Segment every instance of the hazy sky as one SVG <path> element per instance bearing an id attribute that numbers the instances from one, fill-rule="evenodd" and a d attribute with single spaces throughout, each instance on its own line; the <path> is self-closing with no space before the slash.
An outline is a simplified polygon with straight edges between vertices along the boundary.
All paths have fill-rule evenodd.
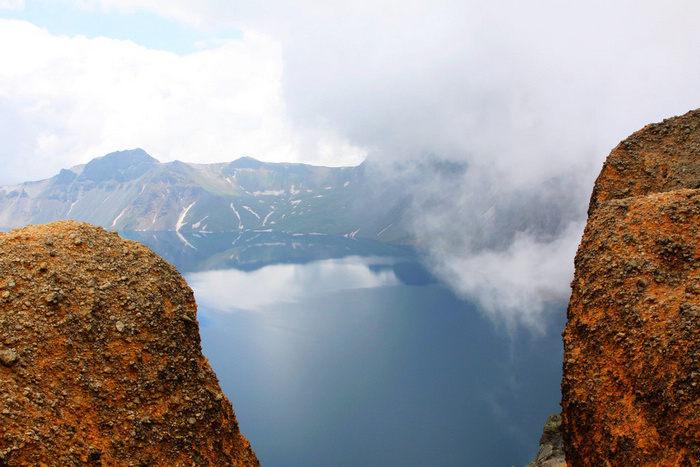
<path id="1" fill-rule="evenodd" d="M 646 123 L 690 110 L 700 103 L 700 31 L 695 23 L 700 7 L 696 1 L 577 1 L 438 1 L 384 0 L 361 1 L 71 0 L 0 0 L 0 132 L 1 184 L 51 176 L 59 170 L 115 150 L 141 147 L 160 160 L 221 161 L 247 155 L 266 160 L 300 161 L 332 165 L 357 164 L 368 154 L 400 158 L 424 154 L 517 166 L 528 175 L 574 163 L 598 165 L 614 144 Z"/>
<path id="2" fill-rule="evenodd" d="M 608 152 L 621 140 L 644 125 L 700 106 L 700 3 L 695 0 L 646 1 L 466 0 L 279 1 L 257 0 L 0 0 L 0 185 L 44 177 L 112 151 L 140 147 L 161 161 L 214 162 L 250 156 L 269 161 L 294 161 L 328 165 L 354 165 L 366 158 L 383 162 L 431 156 L 469 163 L 466 181 L 491 179 L 487 188 L 510 196 L 483 197 L 474 211 L 471 187 L 464 186 L 447 217 L 430 213 L 416 229 L 437 236 L 454 218 L 483 221 L 489 210 L 515 193 L 531 193 L 552 177 L 572 177 L 576 227 L 561 228 L 556 239 L 535 239 L 527 228 L 514 226 L 516 250 L 451 251 L 453 243 L 437 242 L 436 257 L 451 258 L 437 267 L 466 287 L 467 294 L 493 286 L 493 280 L 471 280 L 466 272 L 512 261 L 514 271 L 523 270 L 523 284 L 503 283 L 485 302 L 502 300 L 500 290 L 530 290 L 535 265 L 540 283 L 555 277 L 567 284 L 587 198 L 594 178 Z M 443 187 L 428 186 L 437 197 Z M 562 250 L 553 264 L 549 253 Z"/>

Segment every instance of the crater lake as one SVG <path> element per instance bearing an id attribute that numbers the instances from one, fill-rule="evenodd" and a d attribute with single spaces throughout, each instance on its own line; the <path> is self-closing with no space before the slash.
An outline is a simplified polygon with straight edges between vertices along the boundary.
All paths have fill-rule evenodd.
<path id="1" fill-rule="evenodd" d="M 553 304 L 544 335 L 524 329 L 509 332 L 483 316 L 472 302 L 457 297 L 447 286 L 432 276 L 412 249 L 367 241 L 261 233 L 188 237 L 186 246 L 171 233 L 131 233 L 121 234 L 144 242 L 179 268 L 195 292 L 203 350 L 234 407 L 242 431 L 264 466 L 523 466 L 535 458 L 542 429 L 548 415 L 559 411 L 562 347 L 560 332 L 565 323 L 565 303 Z"/>

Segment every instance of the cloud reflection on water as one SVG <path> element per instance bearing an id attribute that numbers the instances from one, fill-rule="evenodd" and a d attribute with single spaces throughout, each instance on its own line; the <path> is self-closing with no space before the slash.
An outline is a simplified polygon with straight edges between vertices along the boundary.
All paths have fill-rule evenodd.
<path id="1" fill-rule="evenodd" d="M 232 312 L 241 310 L 260 311 L 275 304 L 296 302 L 299 298 L 351 289 L 393 286 L 400 284 L 392 268 L 370 268 L 369 265 L 377 262 L 371 258 L 353 257 L 349 258 L 324 260 L 305 264 L 278 264 L 247 272 L 233 269 L 198 272 L 186 275 L 189 285 L 196 291 L 198 304 L 224 312 Z"/>

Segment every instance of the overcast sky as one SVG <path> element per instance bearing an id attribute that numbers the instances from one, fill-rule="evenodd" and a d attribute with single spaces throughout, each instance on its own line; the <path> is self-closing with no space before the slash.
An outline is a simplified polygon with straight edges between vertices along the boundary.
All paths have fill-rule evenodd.
<path id="1" fill-rule="evenodd" d="M 484 174 L 511 190 L 532 190 L 551 178 L 576 176 L 571 189 L 581 191 L 575 208 L 582 211 L 594 179 L 609 151 L 621 140 L 644 125 L 700 107 L 700 3 L 695 0 L 646 1 L 468 0 L 275 1 L 259 0 L 0 0 L 0 185 L 45 177 L 112 151 L 140 147 L 161 161 L 214 162 L 249 156 L 268 161 L 287 161 L 329 165 L 356 165 L 366 158 L 382 162 L 433 156 L 469 163 L 471 180 Z M 532 252 L 562 248 L 561 257 L 571 256 L 581 232 L 578 227 L 567 230 L 567 245 L 535 243 L 526 231 L 514 242 Z M 543 281 L 569 270 L 572 257 L 542 273 Z M 509 260 L 547 267 L 541 255 L 523 259 L 511 250 Z M 468 189 L 453 208 L 457 217 L 470 208 Z M 423 233 L 439 233 L 445 221 L 432 216 Z M 464 279 L 455 269 L 475 267 L 473 263 L 447 269 Z M 483 219 L 483 210 L 472 215 Z"/>

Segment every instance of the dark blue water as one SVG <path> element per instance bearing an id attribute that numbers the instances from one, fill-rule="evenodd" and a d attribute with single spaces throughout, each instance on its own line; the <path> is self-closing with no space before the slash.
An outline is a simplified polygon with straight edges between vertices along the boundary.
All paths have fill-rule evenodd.
<path id="1" fill-rule="evenodd" d="M 353 257 L 298 265 L 276 265 L 249 272 L 230 270 L 190 273 L 186 275 L 198 301 L 203 349 L 234 407 L 241 427 L 264 466 L 522 466 L 533 460 L 546 416 L 559 410 L 562 351 L 560 333 L 565 321 L 565 304 L 554 305 L 547 334 L 538 337 L 525 330 L 510 336 L 482 316 L 468 301 L 458 299 L 447 288 L 430 280 L 409 280 L 404 269 L 394 267 L 389 259 Z"/>

